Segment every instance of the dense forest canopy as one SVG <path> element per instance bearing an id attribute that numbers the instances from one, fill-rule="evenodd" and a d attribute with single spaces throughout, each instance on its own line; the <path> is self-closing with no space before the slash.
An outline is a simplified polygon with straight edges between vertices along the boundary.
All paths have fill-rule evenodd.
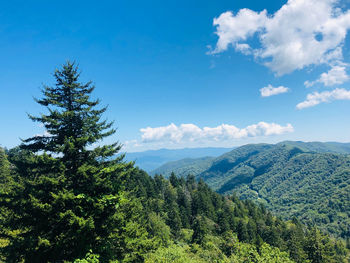
<path id="1" fill-rule="evenodd" d="M 235 150 L 227 150 L 221 154 L 222 156 L 217 155 L 216 157 L 209 152 L 208 151 L 206 155 L 198 157 L 192 156 L 185 158 L 179 158 L 179 155 L 177 159 L 163 163 L 156 159 L 152 161 L 159 165 L 149 173 L 152 175 L 157 174 L 161 174 L 168 179 L 172 172 L 179 176 L 187 176 L 188 174 L 192 174 L 196 176 L 208 169 L 213 163 L 223 157 L 235 152 Z M 350 143 L 326 142 L 313 142 L 291 141 L 284 141 L 277 144 L 278 145 L 287 145 L 296 147 L 300 149 L 304 152 L 319 153 L 333 153 L 350 154 Z M 143 156 L 148 157 L 148 152 L 142 153 L 137 153 L 137 155 L 140 159 Z M 247 146 L 237 148 L 238 153 L 239 152 L 245 149 L 249 145 L 245 145 Z M 140 168 L 145 170 L 142 163 L 136 162 L 136 163 Z M 260 147 L 257 144 L 256 147 Z M 259 151 L 259 148 L 256 149 Z"/>
<path id="2" fill-rule="evenodd" d="M 274 262 L 347 262 L 348 251 L 343 241 L 334 239 L 313 226 L 305 226 L 296 218 L 286 221 L 273 214 L 262 205 L 257 205 L 250 201 L 242 201 L 234 195 L 221 195 L 215 192 L 202 180 L 197 181 L 194 176 L 178 177 L 173 173 L 168 180 L 159 175 L 152 177 L 129 162 L 123 161 L 123 156 L 115 157 L 120 148 L 119 144 L 95 146 L 115 131 L 110 123 L 101 119 L 106 108 L 99 108 L 99 101 L 90 99 L 94 88 L 91 82 L 80 84 L 78 70 L 75 64 L 68 62 L 55 72 L 56 85 L 44 86 L 42 98 L 36 100 L 48 112 L 37 117 L 30 115 L 31 120 L 43 123 L 47 133 L 24 140 L 21 146 L 8 150 L 0 149 L 0 260 L 7 262 Z"/>
<path id="3" fill-rule="evenodd" d="M 207 160 L 197 159 L 187 162 L 179 161 L 164 165 L 157 170 L 166 176 L 170 175 L 172 171 L 181 176 L 190 173 L 202 179 L 218 192 L 224 194 L 236 193 L 240 198 L 253 200 L 266 206 L 272 211 L 285 219 L 290 219 L 294 216 L 307 224 L 315 224 L 328 233 L 346 239 L 350 238 L 350 155 L 345 154 L 348 149 L 348 144 L 336 143 L 323 143 L 283 142 L 275 145 L 267 144 L 245 145 L 223 155 L 217 158 Z"/>

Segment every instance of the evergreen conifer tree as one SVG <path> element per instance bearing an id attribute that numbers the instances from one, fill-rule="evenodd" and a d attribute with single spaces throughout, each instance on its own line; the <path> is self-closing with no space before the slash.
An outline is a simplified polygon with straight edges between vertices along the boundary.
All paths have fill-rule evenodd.
<path id="1" fill-rule="evenodd" d="M 199 216 L 197 216 L 194 220 L 192 228 L 193 229 L 192 242 L 193 243 L 202 244 L 204 241 L 205 235 L 207 234 L 208 230 L 203 218 L 202 218 Z"/>
<path id="2" fill-rule="evenodd" d="M 46 129 L 46 135 L 38 135 L 23 141 L 22 152 L 26 152 L 26 158 L 21 158 L 22 162 L 26 161 L 26 169 L 18 170 L 18 185 L 9 193 L 1 193 L 1 205 L 12 211 L 5 224 L 9 245 L 3 248 L 3 254 L 7 255 L 9 261 L 18 262 L 23 260 L 27 262 L 55 262 L 74 259 L 82 257 L 92 249 L 94 253 L 100 254 L 102 260 L 109 260 L 114 248 L 119 241 L 115 233 L 121 219 L 117 217 L 120 198 L 119 194 L 121 179 L 131 171 L 131 164 L 122 163 L 122 157 L 114 157 L 121 147 L 118 143 L 95 147 L 94 145 L 115 132 L 111 123 L 100 119 L 107 108 L 98 109 L 99 100 L 91 100 L 91 94 L 94 88 L 91 82 L 80 84 L 78 68 L 72 63 L 68 62 L 59 70 L 54 73 L 56 84 L 52 87 L 44 86 L 43 93 L 43 98 L 35 100 L 47 109 L 47 114 L 42 114 L 38 117 L 28 116 L 34 121 L 41 123 Z"/>
<path id="3" fill-rule="evenodd" d="M 74 63 L 67 62 L 60 70 L 56 70 L 54 74 L 56 81 L 55 87 L 44 86 L 42 99 L 34 99 L 41 105 L 47 108 L 49 114 L 43 114 L 39 117 L 29 115 L 29 118 L 34 121 L 39 122 L 46 128 L 46 135 L 37 135 L 25 140 L 22 148 L 35 152 L 43 151 L 60 155 L 67 171 L 74 174 L 81 165 L 88 162 L 104 161 L 119 151 L 121 146 L 117 143 L 100 147 L 89 149 L 90 146 L 104 138 L 114 134 L 115 130 L 111 128 L 114 123 L 105 120 L 101 121 L 101 117 L 107 108 L 96 109 L 100 100 L 91 100 L 91 94 L 94 89 L 92 82 L 82 83 L 78 81 L 80 74 Z"/>

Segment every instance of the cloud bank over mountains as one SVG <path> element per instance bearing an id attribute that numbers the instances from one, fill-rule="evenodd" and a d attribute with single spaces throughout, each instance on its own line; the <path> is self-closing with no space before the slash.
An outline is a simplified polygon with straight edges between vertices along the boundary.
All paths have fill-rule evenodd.
<path id="1" fill-rule="evenodd" d="M 175 146 L 190 147 L 194 145 L 199 146 L 207 145 L 213 142 L 215 143 L 220 142 L 228 142 L 228 144 L 232 144 L 232 142 L 247 138 L 270 136 L 284 134 L 293 132 L 294 130 L 293 126 L 289 123 L 284 126 L 275 123 L 259 122 L 260 123 L 250 125 L 244 128 L 239 128 L 233 125 L 228 124 L 224 124 L 214 127 L 205 127 L 201 128 L 193 124 L 181 124 L 177 126 L 173 123 L 166 126 L 154 127 L 149 127 L 140 129 L 141 135 L 141 141 L 135 140 L 129 141 L 125 143 L 126 148 L 136 149 L 137 148 L 141 148 L 147 145 L 151 145 L 157 148 L 168 147 L 172 145 Z"/>
<path id="2" fill-rule="evenodd" d="M 268 14 L 266 10 L 258 12 L 248 9 L 241 9 L 236 14 L 230 11 L 225 12 L 214 19 L 213 24 L 216 28 L 218 39 L 215 48 L 207 53 L 212 54 L 222 53 L 231 47 L 245 55 L 253 56 L 257 62 L 261 63 L 274 72 L 277 77 L 302 69 L 325 65 L 331 68 L 326 72 L 322 73 L 318 79 L 313 81 L 305 81 L 305 87 L 311 87 L 318 84 L 328 87 L 340 85 L 349 80 L 346 70 L 349 65 L 344 62 L 343 49 L 347 33 L 350 28 L 350 11 L 341 9 L 340 1 L 336 0 L 290 0 L 273 14 Z M 260 94 L 272 94 L 273 89 L 265 89 Z M 305 100 L 310 102 L 309 98 L 316 95 L 310 92 Z M 338 90 L 332 90 L 333 94 L 339 94 Z M 333 100 L 337 100 L 339 96 L 333 96 Z M 314 106 L 320 103 L 313 103 L 307 104 Z M 298 104 L 297 108 L 306 108 L 298 106 L 303 103 Z"/>
<path id="3" fill-rule="evenodd" d="M 143 143 L 158 141 L 169 141 L 174 143 L 185 142 L 189 142 L 201 140 L 208 141 L 218 141 L 238 139 L 249 137 L 264 136 L 277 135 L 293 131 L 293 128 L 291 124 L 287 124 L 285 127 L 278 124 L 272 123 L 260 122 L 240 129 L 233 125 L 226 124 L 222 124 L 216 127 L 205 127 L 201 128 L 193 124 L 182 124 L 178 126 L 172 123 L 170 125 L 166 126 L 152 128 L 152 127 L 143 128 L 140 130 L 142 134 L 141 138 Z"/>

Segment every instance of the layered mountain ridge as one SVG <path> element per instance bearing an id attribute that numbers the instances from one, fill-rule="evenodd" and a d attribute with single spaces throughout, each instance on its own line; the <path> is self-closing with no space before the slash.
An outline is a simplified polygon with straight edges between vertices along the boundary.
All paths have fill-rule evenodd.
<path id="1" fill-rule="evenodd" d="M 322 229 L 336 236 L 346 237 L 350 236 L 350 154 L 350 144 L 336 143 L 326 143 L 314 142 L 310 143 L 286 141 L 276 144 L 252 144 L 239 147 L 216 158 L 200 159 L 184 162 L 183 160 L 160 167 L 153 173 L 160 173 L 167 177 L 171 172 L 181 176 L 192 174 L 199 180 L 204 180 L 213 189 L 219 193 L 226 194 L 236 193 L 242 198 L 265 204 L 269 209 L 287 219 L 295 216 L 307 223 L 317 225 Z"/>

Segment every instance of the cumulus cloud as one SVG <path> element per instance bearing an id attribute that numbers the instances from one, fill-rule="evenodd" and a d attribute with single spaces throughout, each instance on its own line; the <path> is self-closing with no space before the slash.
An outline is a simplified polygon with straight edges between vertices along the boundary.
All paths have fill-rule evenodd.
<path id="1" fill-rule="evenodd" d="M 264 28 L 267 18 L 266 14 L 266 10 L 259 13 L 253 11 L 248 9 L 241 9 L 235 17 L 231 12 L 226 12 L 221 14 L 218 18 L 214 18 L 213 26 L 217 26 L 217 31 L 216 33 L 219 37 L 215 50 L 211 53 L 218 53 L 223 51 L 227 49 L 230 44 L 236 44 L 240 41 L 245 40 L 251 36 L 259 30 Z M 247 44 L 242 44 L 248 47 L 250 46 Z"/>
<path id="2" fill-rule="evenodd" d="M 143 143 L 166 142 L 177 144 L 182 143 L 200 141 L 206 142 L 211 141 L 227 141 L 251 137 L 263 136 L 278 135 L 291 132 L 294 130 L 291 124 L 284 126 L 274 123 L 259 122 L 259 123 L 248 126 L 240 129 L 233 125 L 223 124 L 216 127 L 205 127 L 201 128 L 193 124 L 182 124 L 178 126 L 173 123 L 167 126 L 157 127 L 148 127 L 140 130 L 142 134 L 141 138 Z"/>
<path id="3" fill-rule="evenodd" d="M 347 90 L 342 88 L 338 88 L 331 91 L 317 92 L 312 93 L 307 95 L 307 96 L 306 100 L 296 105 L 297 109 L 302 109 L 315 106 L 321 103 L 332 102 L 330 101 L 339 100 L 350 100 L 350 90 Z"/>
<path id="4" fill-rule="evenodd" d="M 235 14 L 231 12 L 222 13 L 218 18 L 215 18 L 213 23 L 216 28 L 216 33 L 219 38 L 215 48 L 211 51 L 212 55 L 226 50 L 231 46 L 245 54 L 254 54 L 255 57 L 262 60 L 265 65 L 278 75 L 282 75 L 312 65 L 326 64 L 342 60 L 342 49 L 347 32 L 350 27 L 350 11 L 344 11 L 337 7 L 338 0 L 290 0 L 272 15 L 267 15 L 266 9 L 260 12 L 256 12 L 249 9 L 241 9 Z M 246 41 L 254 35 L 258 36 L 258 47 L 252 48 Z"/>
<path id="5" fill-rule="evenodd" d="M 331 86 L 343 84 L 345 82 L 349 79 L 349 77 L 346 72 L 346 68 L 345 65 L 338 66 L 337 64 L 337 66 L 333 66 L 329 71 L 320 75 L 319 79 L 316 80 L 311 82 L 307 81 L 304 83 L 306 87 L 310 87 L 318 83 L 322 83 L 325 86 Z"/>
<path id="6" fill-rule="evenodd" d="M 262 97 L 267 97 L 284 93 L 288 92 L 290 90 L 286 87 L 282 86 L 277 87 L 273 87 L 273 86 L 269 84 L 267 87 L 264 87 L 260 89 L 260 93 Z"/>

